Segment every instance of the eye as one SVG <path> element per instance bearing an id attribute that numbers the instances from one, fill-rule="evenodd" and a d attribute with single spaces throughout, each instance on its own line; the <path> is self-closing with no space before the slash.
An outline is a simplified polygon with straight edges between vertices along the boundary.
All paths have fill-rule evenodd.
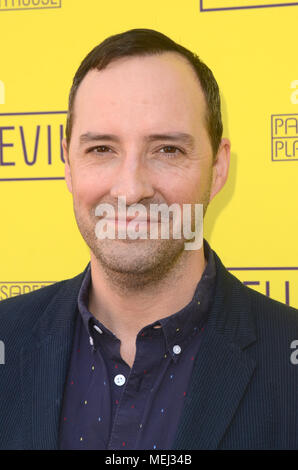
<path id="1" fill-rule="evenodd" d="M 87 153 L 95 152 L 94 153 L 96 154 L 109 152 L 111 149 L 108 147 L 104 145 L 100 145 L 102 146 L 97 146 L 87 149 Z"/>
<path id="2" fill-rule="evenodd" d="M 174 157 L 182 153 L 185 153 L 182 150 L 177 147 L 173 146 L 165 146 L 160 149 L 160 150 L 163 153 L 171 157 L 168 158 Z"/>

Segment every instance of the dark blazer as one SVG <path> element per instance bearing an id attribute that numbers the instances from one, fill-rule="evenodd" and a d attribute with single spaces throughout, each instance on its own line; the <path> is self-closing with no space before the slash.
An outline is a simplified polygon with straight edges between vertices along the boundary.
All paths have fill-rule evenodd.
<path id="1" fill-rule="evenodd" d="M 291 361 L 291 342 L 298 339 L 298 311 L 263 295 L 245 286 L 226 270 L 215 253 L 217 276 L 214 300 L 199 351 L 195 361 L 191 380 L 173 449 L 185 450 L 204 449 L 298 449 L 298 366 Z M 84 272 L 72 279 L 59 282 L 34 292 L 9 299 L 0 302 L 0 339 L 5 343 L 5 364 L 0 366 L 0 449 L 58 449 L 58 436 L 59 418 L 74 329 L 74 322 L 77 312 L 77 298 Z"/>

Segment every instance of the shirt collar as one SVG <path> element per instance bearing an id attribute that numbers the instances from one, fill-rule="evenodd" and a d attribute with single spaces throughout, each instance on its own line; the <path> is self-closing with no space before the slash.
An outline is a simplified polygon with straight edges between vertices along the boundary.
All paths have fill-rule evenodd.
<path id="1" fill-rule="evenodd" d="M 175 346 L 185 346 L 192 336 L 196 334 L 201 330 L 206 321 L 213 297 L 214 287 L 215 287 L 216 269 L 214 255 L 207 241 L 204 238 L 204 253 L 207 263 L 200 280 L 197 285 L 192 299 L 187 305 L 177 312 L 167 317 L 158 320 L 144 327 L 138 334 L 138 336 L 148 336 L 164 334 L 167 350 L 175 361 L 178 359 Z M 78 308 L 84 324 L 90 338 L 90 343 L 95 349 L 103 336 L 109 340 L 117 340 L 116 336 L 92 315 L 88 309 L 89 297 L 89 291 L 91 283 L 91 269 L 89 264 L 78 295 Z M 158 329 L 157 325 L 162 325 Z"/>

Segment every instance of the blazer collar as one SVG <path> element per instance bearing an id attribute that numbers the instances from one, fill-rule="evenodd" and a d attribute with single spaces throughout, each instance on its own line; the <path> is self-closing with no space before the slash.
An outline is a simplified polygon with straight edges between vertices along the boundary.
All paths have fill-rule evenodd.
<path id="1" fill-rule="evenodd" d="M 62 402 L 64 385 L 66 377 L 73 336 L 75 319 L 77 314 L 77 299 L 78 293 L 85 271 L 71 280 L 61 281 L 61 287 L 41 315 L 32 332 L 32 341 L 21 350 L 20 364 L 21 368 L 22 398 L 24 418 L 24 427 L 23 432 L 25 449 L 56 449 L 58 445 L 58 439 L 59 419 Z"/>
<path id="2" fill-rule="evenodd" d="M 249 291 L 242 283 L 226 270 L 215 253 L 217 276 L 214 299 L 202 340 L 194 365 L 185 403 L 173 448 L 189 450 L 200 449 L 217 449 L 244 395 L 253 374 L 256 365 L 254 360 L 249 354 L 249 348 L 256 340 L 254 317 L 251 309 Z"/>

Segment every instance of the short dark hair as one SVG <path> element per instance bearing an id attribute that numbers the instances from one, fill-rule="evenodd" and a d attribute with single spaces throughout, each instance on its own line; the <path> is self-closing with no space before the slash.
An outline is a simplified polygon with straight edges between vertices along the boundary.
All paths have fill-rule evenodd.
<path id="1" fill-rule="evenodd" d="M 165 35 L 157 31 L 150 29 L 132 29 L 122 33 L 110 36 L 94 48 L 84 59 L 80 65 L 74 77 L 69 96 L 69 102 L 66 129 L 66 138 L 67 144 L 69 147 L 73 122 L 73 115 L 74 101 L 78 87 L 88 72 L 93 69 L 102 70 L 111 62 L 119 58 L 130 56 L 142 56 L 158 54 L 171 51 L 179 53 L 187 59 L 194 69 L 201 85 L 207 104 L 207 127 L 214 155 L 217 153 L 222 136 L 223 128 L 221 115 L 220 98 L 218 85 L 211 70 L 201 61 L 197 55 L 174 41 Z"/>

